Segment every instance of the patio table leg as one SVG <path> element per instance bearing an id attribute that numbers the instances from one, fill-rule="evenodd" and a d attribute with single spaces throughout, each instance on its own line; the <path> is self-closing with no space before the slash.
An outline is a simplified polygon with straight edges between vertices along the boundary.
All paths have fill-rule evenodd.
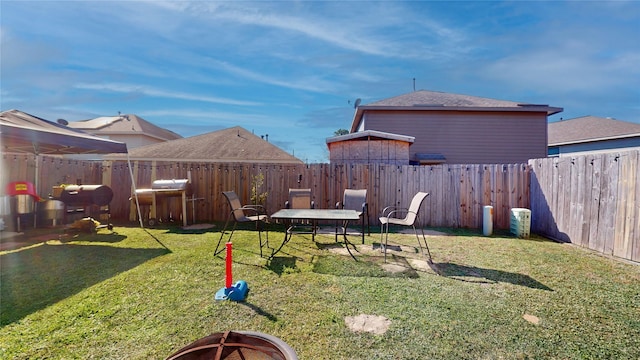
<path id="1" fill-rule="evenodd" d="M 284 238 L 282 244 L 271 254 L 270 259 L 274 257 L 284 246 L 291 238 L 293 234 L 292 234 L 291 230 L 291 226 L 287 226 L 289 225 L 285 223 L 285 228 L 286 226 Z"/>
<path id="2" fill-rule="evenodd" d="M 349 247 L 349 245 L 353 246 L 354 250 L 358 251 L 357 250 L 357 249 L 354 244 L 353 244 L 348 240 L 347 236 L 347 232 L 348 220 L 345 220 L 343 224 L 343 235 L 345 246 L 350 256 L 356 261 L 358 261 L 357 259 L 351 251 Z"/>

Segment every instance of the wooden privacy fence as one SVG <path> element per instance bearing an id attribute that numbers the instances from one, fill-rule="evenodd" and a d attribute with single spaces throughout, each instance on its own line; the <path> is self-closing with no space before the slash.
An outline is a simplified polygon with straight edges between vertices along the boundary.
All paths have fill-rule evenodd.
<path id="1" fill-rule="evenodd" d="M 377 218 L 382 208 L 389 205 L 407 207 L 416 191 L 430 192 L 423 206 L 420 217 L 423 225 L 433 227 L 482 227 L 483 205 L 494 206 L 494 228 L 501 229 L 509 228 L 509 209 L 515 207 L 529 207 L 529 166 L 525 164 L 491 165 L 448 165 L 426 166 L 362 164 L 344 165 L 316 164 L 310 165 L 268 164 L 135 161 L 131 163 L 136 188 L 149 188 L 155 179 L 190 179 L 194 190 L 194 200 L 187 202 L 187 220 L 191 223 L 194 217 L 196 222 L 225 221 L 229 209 L 221 192 L 235 189 L 243 203 L 251 203 L 252 188 L 261 177 L 262 183 L 257 192 L 266 194 L 266 207 L 271 214 L 284 206 L 290 188 L 311 188 L 316 208 L 333 208 L 342 198 L 344 188 L 367 189 L 370 224 L 378 224 Z M 137 219 L 135 208 L 129 200 L 132 193 L 132 182 L 126 161 L 106 161 L 98 162 L 69 160 L 52 157 L 40 156 L 38 161 L 39 187 L 42 196 L 46 196 L 52 187 L 61 183 L 103 184 L 113 188 L 114 197 L 110 205 L 112 220 Z M 19 155 L 15 162 L 13 156 L 4 154 L 4 163 L 9 163 L 11 171 L 8 181 L 33 179 L 35 175 L 35 155 Z M 159 217 L 168 217 L 167 208 L 176 219 L 181 213 L 179 198 L 169 198 L 159 210 Z"/>
<path id="2" fill-rule="evenodd" d="M 556 240 L 573 243 L 605 254 L 640 262 L 640 182 L 637 177 L 640 175 L 639 150 L 626 152 L 586 155 L 571 157 L 536 159 L 528 161 L 532 168 L 531 191 L 532 231 Z"/>
<path id="3" fill-rule="evenodd" d="M 257 193 L 266 193 L 266 206 L 270 214 L 282 208 L 290 188 L 311 188 L 316 206 L 331 209 L 340 199 L 345 188 L 367 188 L 371 224 L 376 224 L 379 211 L 387 205 L 407 206 L 412 196 L 419 191 L 429 192 L 421 213 L 422 224 L 432 227 L 482 227 L 483 205 L 494 206 L 494 227 L 501 230 L 509 227 L 510 209 L 515 207 L 530 208 L 532 212 L 532 232 L 625 259 L 640 262 L 640 163 L 639 150 L 627 152 L 529 160 L 529 164 L 408 166 L 355 164 L 351 165 L 316 164 L 312 165 L 213 163 L 141 161 L 132 162 L 132 171 L 137 188 L 149 188 L 153 180 L 191 178 L 195 200 L 188 202 L 188 221 L 204 222 L 224 220 L 229 211 L 221 191 L 236 190 L 243 203 L 251 203 L 252 188 L 256 178 L 263 177 Z M 2 153 L 1 185 L 14 181 L 35 181 L 37 172 L 39 194 L 45 198 L 53 186 L 63 183 L 104 184 L 113 188 L 114 198 L 110 207 L 113 220 L 135 219 L 135 209 L 131 205 L 132 184 L 127 162 L 69 160 L 56 157 Z M 168 199 L 165 204 L 177 217 L 181 212 L 179 199 Z"/>
<path id="4" fill-rule="evenodd" d="M 222 192 L 232 190 L 237 192 L 243 203 L 252 203 L 251 192 L 266 193 L 265 206 L 271 214 L 284 206 L 290 188 L 310 188 L 316 208 L 334 208 L 337 202 L 342 200 L 344 188 L 367 189 L 367 199 L 370 211 L 369 219 L 372 224 L 377 224 L 377 217 L 381 209 L 389 205 L 407 207 L 416 191 L 425 191 L 430 193 L 422 210 L 421 221 L 425 226 L 456 227 L 470 227 L 477 228 L 482 226 L 482 209 L 485 204 L 494 206 L 495 228 L 509 228 L 509 208 L 514 207 L 529 207 L 529 167 L 524 164 L 500 165 L 450 165 L 428 166 L 364 165 L 331 165 L 327 164 L 299 165 L 190 163 L 134 162 L 132 166 L 137 187 L 148 187 L 153 179 L 190 178 L 193 186 L 195 199 L 196 222 L 225 220 L 229 210 Z M 113 163 L 111 174 L 120 183 L 127 183 L 128 171 L 125 163 Z M 120 217 L 124 214 L 130 214 L 128 204 L 122 196 L 118 198 L 113 208 L 114 216 Z M 258 179 L 263 183 L 254 191 Z"/>

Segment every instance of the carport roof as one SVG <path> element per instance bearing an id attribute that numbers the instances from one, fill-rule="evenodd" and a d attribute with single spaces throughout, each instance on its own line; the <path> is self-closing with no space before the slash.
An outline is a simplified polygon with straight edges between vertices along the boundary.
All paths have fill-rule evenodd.
<path id="1" fill-rule="evenodd" d="M 127 153 L 127 148 L 125 143 L 105 139 L 81 132 L 53 122 L 16 110 L 8 110 L 0 113 L 0 143 L 2 152 L 13 152 L 43 154 L 94 154 L 117 153 Z"/>

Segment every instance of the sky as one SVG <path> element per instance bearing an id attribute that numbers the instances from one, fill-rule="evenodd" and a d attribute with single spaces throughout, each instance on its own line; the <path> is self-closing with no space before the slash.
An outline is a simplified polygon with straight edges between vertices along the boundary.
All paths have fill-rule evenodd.
<path id="1" fill-rule="evenodd" d="M 239 125 L 308 163 L 329 162 L 326 141 L 336 130 L 351 128 L 356 98 L 365 104 L 419 90 L 438 91 L 526 103 L 548 104 L 565 110 L 548 118 L 552 121 L 590 115 L 640 123 L 640 1 L 299 1 L 1 1 L 0 6 L 0 111 L 15 109 L 49 120 L 76 121 L 119 114 L 135 114 L 156 125 L 188 137 Z"/>

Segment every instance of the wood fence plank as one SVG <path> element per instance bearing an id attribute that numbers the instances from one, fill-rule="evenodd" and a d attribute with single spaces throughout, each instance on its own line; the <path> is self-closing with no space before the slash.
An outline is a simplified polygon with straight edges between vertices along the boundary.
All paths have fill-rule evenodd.
<path id="1" fill-rule="evenodd" d="M 597 230 L 601 225 L 599 222 L 599 215 L 601 211 L 600 196 L 601 198 L 601 188 L 602 168 L 603 164 L 602 157 L 593 157 L 591 162 L 592 174 L 592 182 L 590 208 L 590 218 L 589 247 L 587 248 L 602 252 L 604 248 L 602 241 L 599 238 L 600 231 Z"/>
<path id="2" fill-rule="evenodd" d="M 631 230 L 629 236 L 632 242 L 631 260 L 638 262 L 640 262 L 640 179 L 640 151 L 636 151 L 631 160 L 635 166 L 635 175 L 631 175 L 635 177 L 635 205 L 631 205 L 632 209 L 631 210 L 632 214 L 629 226 Z"/>
<path id="3" fill-rule="evenodd" d="M 467 227 L 468 220 L 470 215 L 470 209 L 468 189 L 470 180 L 469 177 L 469 171 L 468 166 L 465 165 L 460 167 L 458 177 L 458 181 L 456 182 L 458 190 L 458 209 L 457 213 L 459 214 L 459 225 L 462 227 Z"/>
<path id="4" fill-rule="evenodd" d="M 432 226 L 440 227 L 445 225 L 444 216 L 444 199 L 446 195 L 443 184 L 443 179 L 444 165 L 439 165 L 437 166 L 432 166 L 430 169 L 430 177 L 432 181 L 434 192 L 435 193 L 430 196 L 434 196 L 433 210 L 434 208 Z"/>
<path id="5" fill-rule="evenodd" d="M 571 158 L 569 168 L 570 184 L 568 198 L 568 214 L 569 218 L 567 231 L 568 239 L 571 243 L 580 244 L 580 235 L 579 218 L 581 213 L 580 204 L 578 203 L 579 191 L 579 180 L 580 174 L 578 170 L 578 166 L 575 158 Z"/>
<path id="6" fill-rule="evenodd" d="M 616 209 L 617 211 L 616 201 L 619 170 L 618 154 L 606 154 L 604 157 L 602 183 L 603 185 L 600 202 L 601 204 L 599 217 L 600 221 L 599 229 L 599 240 L 602 244 L 603 252 L 608 255 L 612 256 L 615 236 L 615 220 L 617 216 Z"/>
<path id="7" fill-rule="evenodd" d="M 566 157 L 557 159 L 556 166 L 557 174 L 556 172 L 557 186 L 555 190 L 557 194 L 556 206 L 554 210 L 557 229 L 556 238 L 560 241 L 566 242 L 570 241 L 567 235 L 569 218 L 569 208 L 568 204 L 570 188 L 570 159 Z"/>
<path id="8" fill-rule="evenodd" d="M 451 189 L 452 191 L 451 197 L 452 203 L 450 215 L 452 220 L 451 224 L 455 228 L 461 227 L 461 213 L 459 210 L 461 207 L 460 200 L 461 184 L 460 180 L 464 171 L 463 166 L 461 165 L 455 165 L 453 168 L 451 181 L 450 183 L 452 187 Z"/>
<path id="9" fill-rule="evenodd" d="M 480 178 L 480 170 L 479 165 L 473 164 L 470 167 L 470 186 L 468 189 L 468 195 L 470 199 L 470 209 L 471 209 L 466 227 L 473 228 L 481 228 L 482 224 L 478 222 L 482 217 L 481 213 L 482 209 L 481 202 L 482 204 L 482 186 Z"/>
<path id="10" fill-rule="evenodd" d="M 508 188 L 507 165 L 499 165 L 496 170 L 496 208 L 494 208 L 494 214 L 496 217 L 498 228 L 506 228 L 510 226 L 510 208 L 508 202 Z"/>
<path id="11" fill-rule="evenodd" d="M 572 238 L 571 242 L 583 247 L 588 246 L 588 241 L 585 245 L 585 240 L 587 240 L 588 229 L 589 225 L 587 211 L 589 202 L 588 199 L 587 192 L 591 187 L 591 177 L 586 174 L 586 156 L 579 156 L 574 161 L 574 166 L 576 175 L 575 178 L 576 183 L 574 193 L 576 194 L 572 198 L 575 203 L 575 238 Z"/>
<path id="12" fill-rule="evenodd" d="M 632 255 L 632 240 L 629 235 L 631 231 L 631 216 L 635 202 L 635 185 L 636 179 L 635 175 L 636 171 L 635 166 L 637 163 L 637 158 L 633 159 L 633 153 L 620 154 L 619 162 L 620 176 L 618 184 L 618 189 L 616 198 L 617 204 L 615 224 L 615 228 L 613 255 L 618 257 L 630 259 Z"/>

